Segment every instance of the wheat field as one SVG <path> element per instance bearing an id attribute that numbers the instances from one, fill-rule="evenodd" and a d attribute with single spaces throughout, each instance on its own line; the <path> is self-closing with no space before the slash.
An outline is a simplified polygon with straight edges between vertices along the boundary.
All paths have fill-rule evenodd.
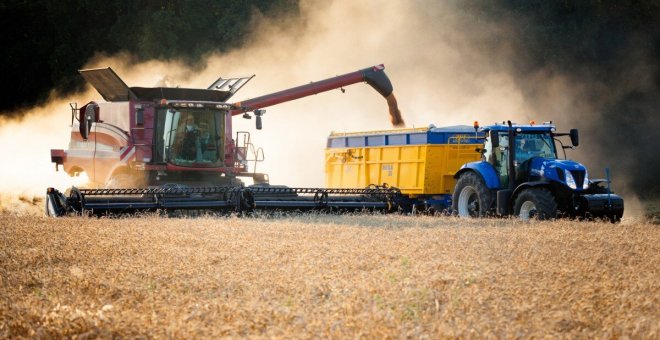
<path id="1" fill-rule="evenodd" d="M 78 217 L 55 219 L 33 214 L 3 212 L 0 217 L 0 338 L 32 337 L 41 338 L 139 337 L 356 338 L 539 337 L 658 338 L 660 334 L 660 237 L 658 225 L 640 220 L 618 225 L 564 221 L 524 223 L 503 219 L 465 220 L 447 217 L 384 215 L 332 215 L 310 214 L 248 218 L 231 217 L 163 218 L 152 216 L 119 219 Z"/>

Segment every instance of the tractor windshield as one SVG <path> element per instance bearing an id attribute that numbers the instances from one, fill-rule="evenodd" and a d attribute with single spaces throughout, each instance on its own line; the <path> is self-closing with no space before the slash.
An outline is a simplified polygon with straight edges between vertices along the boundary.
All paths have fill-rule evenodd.
<path id="1" fill-rule="evenodd" d="M 224 148 L 222 134 L 224 130 L 224 113 L 217 110 L 194 108 L 169 108 L 158 111 L 159 139 L 157 140 L 159 155 L 162 161 L 181 166 L 210 167 L 223 165 Z"/>
<path id="2" fill-rule="evenodd" d="M 546 133 L 517 133 L 515 141 L 515 150 L 516 162 L 519 164 L 533 157 L 552 158 L 556 158 L 556 152 L 554 142 L 551 136 Z"/>

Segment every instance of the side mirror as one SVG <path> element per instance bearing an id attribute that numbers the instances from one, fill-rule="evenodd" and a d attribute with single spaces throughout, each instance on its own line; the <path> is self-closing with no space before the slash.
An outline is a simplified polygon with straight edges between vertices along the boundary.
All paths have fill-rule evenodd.
<path id="1" fill-rule="evenodd" d="M 571 129 L 569 135 L 570 133 L 570 137 L 572 145 L 576 147 L 579 145 L 579 140 L 578 129 Z"/>
<path id="2" fill-rule="evenodd" d="M 490 134 L 490 139 L 493 150 L 499 146 L 499 138 L 497 132 L 491 131 L 490 130 L 489 136 Z"/>
<path id="3" fill-rule="evenodd" d="M 84 113 L 81 113 L 79 120 L 79 130 L 83 139 L 83 140 L 87 140 L 93 123 L 96 121 L 96 113 L 95 111 L 97 106 L 92 103 L 86 105 L 87 106 Z"/>

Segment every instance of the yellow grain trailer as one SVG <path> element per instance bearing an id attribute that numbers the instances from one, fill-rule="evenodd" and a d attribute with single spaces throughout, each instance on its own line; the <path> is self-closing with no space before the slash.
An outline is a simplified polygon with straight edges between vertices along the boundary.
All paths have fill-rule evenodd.
<path id="1" fill-rule="evenodd" d="M 483 133 L 478 132 L 471 126 L 461 126 L 415 128 L 394 130 L 341 133 L 333 132 L 328 138 L 326 152 L 326 185 L 330 188 L 360 188 L 372 185 L 383 185 L 400 188 L 402 194 L 415 202 L 442 209 L 451 206 L 451 197 L 455 184 L 454 176 L 461 166 L 469 162 L 480 160 L 481 154 L 477 149 L 482 146 Z"/>

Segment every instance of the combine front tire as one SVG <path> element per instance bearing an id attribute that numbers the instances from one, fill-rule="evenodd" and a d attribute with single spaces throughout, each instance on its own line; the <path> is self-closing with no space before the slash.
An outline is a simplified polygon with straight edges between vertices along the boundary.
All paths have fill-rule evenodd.
<path id="1" fill-rule="evenodd" d="M 491 191 L 487 188 L 482 178 L 474 172 L 466 172 L 458 179 L 452 199 L 452 209 L 460 217 L 470 218 L 471 217 L 482 217 L 486 215 L 492 204 L 493 199 Z"/>
<path id="2" fill-rule="evenodd" d="M 535 218 L 542 220 L 552 219 L 556 217 L 557 211 L 557 204 L 551 192 L 544 188 L 530 188 L 522 191 L 517 197 L 514 204 L 514 209 L 515 215 L 520 217 L 521 220 L 527 221 L 530 219 Z"/>

